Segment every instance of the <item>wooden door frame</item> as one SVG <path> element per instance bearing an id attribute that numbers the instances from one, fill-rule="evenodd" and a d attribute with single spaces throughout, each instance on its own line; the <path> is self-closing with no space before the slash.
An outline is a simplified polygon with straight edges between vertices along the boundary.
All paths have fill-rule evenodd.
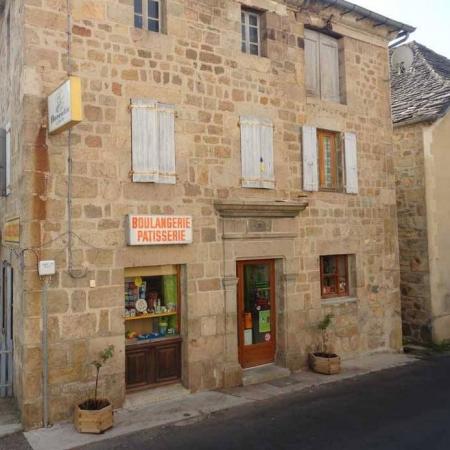
<path id="1" fill-rule="evenodd" d="M 275 265 L 275 259 L 248 259 L 244 260 L 236 260 L 236 272 L 238 280 L 237 293 L 237 313 L 238 353 L 239 362 L 243 368 L 253 367 L 259 365 L 261 365 L 275 361 L 276 345 L 276 323 L 277 319 L 276 314 Z M 273 350 L 273 357 L 272 361 L 262 362 L 259 364 L 249 364 L 244 362 L 244 300 L 244 267 L 248 264 L 269 264 L 269 275 L 271 302 L 271 339 L 270 343 Z M 262 345 L 266 346 L 269 344 L 261 343 Z M 255 346 L 261 344 L 254 344 Z"/>

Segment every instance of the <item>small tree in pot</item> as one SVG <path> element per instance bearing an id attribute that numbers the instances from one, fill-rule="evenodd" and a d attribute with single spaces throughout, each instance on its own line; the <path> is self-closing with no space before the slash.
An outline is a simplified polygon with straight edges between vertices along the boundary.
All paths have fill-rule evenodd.
<path id="1" fill-rule="evenodd" d="M 321 338 L 320 350 L 309 354 L 309 360 L 310 368 L 317 373 L 328 374 L 336 374 L 340 372 L 340 357 L 334 353 L 329 351 L 329 335 L 328 330 L 334 316 L 331 314 L 327 314 L 317 325 L 317 329 L 319 330 Z"/>
<path id="2" fill-rule="evenodd" d="M 102 433 L 113 426 L 113 412 L 112 405 L 108 399 L 98 399 L 98 385 L 100 370 L 107 361 L 112 358 L 114 351 L 114 345 L 110 345 L 99 353 L 99 359 L 95 360 L 91 363 L 96 368 L 96 377 L 94 393 L 94 397 L 88 399 L 75 407 L 74 416 L 74 424 L 77 431 L 85 433 Z"/>

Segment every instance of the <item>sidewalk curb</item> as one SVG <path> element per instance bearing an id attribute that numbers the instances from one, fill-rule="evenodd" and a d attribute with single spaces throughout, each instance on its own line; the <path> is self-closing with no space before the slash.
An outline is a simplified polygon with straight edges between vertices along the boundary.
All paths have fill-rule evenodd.
<path id="1" fill-rule="evenodd" d="M 208 391 L 192 394 L 180 400 L 171 400 L 149 405 L 138 409 L 120 409 L 115 411 L 115 427 L 102 435 L 89 435 L 77 433 L 70 422 L 56 424 L 52 428 L 35 430 L 23 433 L 34 450 L 68 450 L 97 442 L 111 439 L 141 430 L 148 430 L 166 426 L 184 426 L 204 420 L 212 414 L 239 406 L 247 405 L 261 401 L 279 398 L 286 395 L 303 391 L 307 389 L 313 389 L 321 385 L 337 383 L 339 381 L 352 379 L 375 372 L 406 365 L 419 361 L 413 356 L 397 353 L 378 353 L 352 360 L 344 361 L 342 374 L 336 375 L 321 375 L 308 371 L 297 371 L 287 377 L 259 384 L 231 388 L 214 391 Z"/>

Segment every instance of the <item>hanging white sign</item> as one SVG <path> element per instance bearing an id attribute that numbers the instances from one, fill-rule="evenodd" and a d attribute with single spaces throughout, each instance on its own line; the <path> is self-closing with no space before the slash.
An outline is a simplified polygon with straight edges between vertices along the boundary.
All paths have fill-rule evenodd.
<path id="1" fill-rule="evenodd" d="M 63 131 L 82 121 L 81 85 L 81 79 L 73 76 L 68 79 L 49 95 L 48 100 L 48 120 L 49 134 L 55 134 Z"/>

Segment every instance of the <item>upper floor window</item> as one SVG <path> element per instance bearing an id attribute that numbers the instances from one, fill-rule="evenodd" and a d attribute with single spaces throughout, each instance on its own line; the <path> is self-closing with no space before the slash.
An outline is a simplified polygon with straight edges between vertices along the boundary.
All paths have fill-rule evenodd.
<path id="1" fill-rule="evenodd" d="M 341 143 L 340 134 L 335 132 L 323 130 L 318 130 L 317 135 L 318 140 L 319 166 L 319 189 L 341 192 L 343 189 L 343 156 L 341 150 Z"/>
<path id="2" fill-rule="evenodd" d="M 155 100 L 144 98 L 140 98 L 131 100 L 132 140 L 132 182 L 146 182 L 170 184 L 176 184 L 175 145 L 175 106 L 159 102 Z"/>
<path id="3" fill-rule="evenodd" d="M 306 191 L 316 191 L 320 190 L 324 191 L 343 192 L 354 194 L 358 194 L 358 184 L 357 149 L 356 134 L 349 132 L 341 133 L 318 129 L 316 127 L 304 125 L 302 132 L 303 176 L 303 189 Z"/>
<path id="4" fill-rule="evenodd" d="M 139 28 L 148 29 L 149 31 L 160 32 L 162 31 L 162 18 L 163 0 L 134 0 L 134 27 Z"/>
<path id="5" fill-rule="evenodd" d="M 341 102 L 340 85 L 340 72 L 338 39 L 316 31 L 304 29 L 305 47 L 305 79 L 307 95 L 318 97 L 324 100 L 337 102 Z"/>
<path id="6" fill-rule="evenodd" d="M 251 188 L 256 188 L 275 189 L 275 183 L 273 161 L 273 124 L 270 119 L 253 116 L 240 116 L 241 143 L 242 182 L 242 187 Z"/>
<path id="7" fill-rule="evenodd" d="M 241 46 L 242 52 L 254 55 L 261 55 L 261 15 L 258 11 L 242 9 L 241 14 L 241 26 L 242 42 Z"/>

